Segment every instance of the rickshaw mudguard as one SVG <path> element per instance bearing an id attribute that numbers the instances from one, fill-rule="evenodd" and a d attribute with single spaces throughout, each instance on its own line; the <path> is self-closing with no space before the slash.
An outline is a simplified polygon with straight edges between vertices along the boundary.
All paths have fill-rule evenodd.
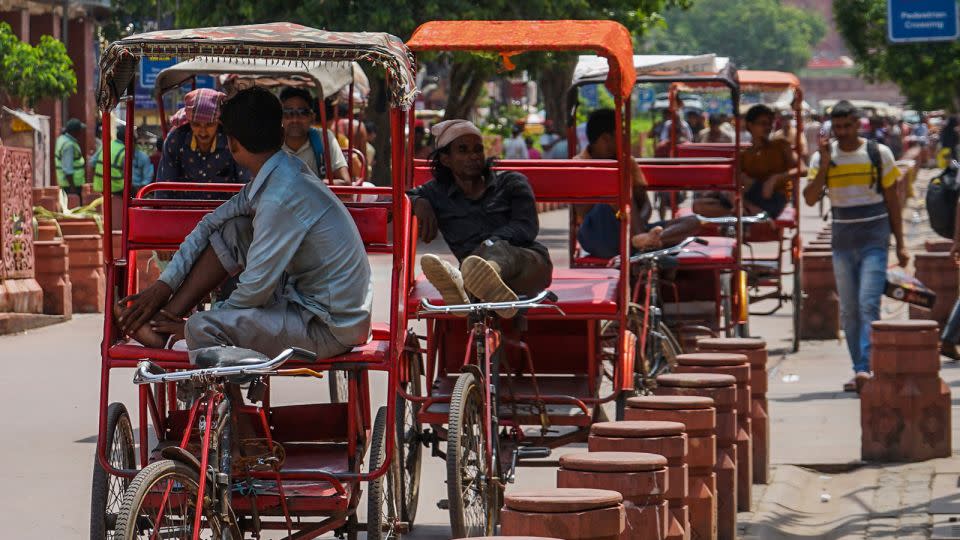
<path id="1" fill-rule="evenodd" d="M 200 463 L 197 458 L 179 446 L 169 446 L 162 449 L 160 453 L 163 458 L 183 464 L 187 466 L 199 474 L 200 472 Z M 212 474 L 208 473 L 207 478 L 208 481 L 212 482 L 213 480 Z"/>
<path id="2" fill-rule="evenodd" d="M 629 391 L 635 389 L 635 381 L 633 376 L 635 367 L 636 350 L 638 338 L 630 329 L 624 331 L 624 344 L 620 362 L 621 368 L 617 374 L 617 387 L 623 391 Z"/>

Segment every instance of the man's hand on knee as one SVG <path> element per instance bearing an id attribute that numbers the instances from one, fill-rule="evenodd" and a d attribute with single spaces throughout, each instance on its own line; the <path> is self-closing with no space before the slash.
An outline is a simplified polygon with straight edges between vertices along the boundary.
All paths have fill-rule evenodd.
<path id="1" fill-rule="evenodd" d="M 126 334 L 130 334 L 152 319 L 169 300 L 173 292 L 170 286 L 160 280 L 153 284 L 139 293 L 120 299 L 120 305 L 129 305 L 118 317 L 122 332 Z"/>

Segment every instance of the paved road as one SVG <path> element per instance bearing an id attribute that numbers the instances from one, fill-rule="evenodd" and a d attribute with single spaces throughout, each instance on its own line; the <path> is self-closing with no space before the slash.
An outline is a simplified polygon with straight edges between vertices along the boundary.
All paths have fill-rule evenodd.
<path id="1" fill-rule="evenodd" d="M 18 335 L 0 337 L 0 395 L 5 406 L 0 411 L 0 425 L 3 435 L 0 450 L 0 507 L 4 523 L 3 538 L 81 538 L 88 534 L 90 478 L 96 432 L 99 379 L 99 346 L 102 323 L 102 316 L 82 315 L 67 323 Z M 410 537 L 424 539 L 449 539 L 447 514 L 435 505 L 445 494 L 443 462 L 426 454 L 423 472 L 421 502 L 416 530 Z M 766 337 L 771 349 L 786 349 L 790 338 L 790 319 L 788 306 L 780 315 L 752 319 L 752 334 Z M 554 254 L 557 266 L 566 264 L 566 213 L 561 211 L 543 215 L 542 235 Z M 376 320 L 385 320 L 389 301 L 390 266 L 388 257 L 374 257 Z M 552 469 L 522 469 L 517 482 L 524 488 L 553 486 L 555 477 Z M 302 402 L 316 396 L 317 386 L 305 381 L 297 381 L 274 394 L 284 396 L 292 402 Z M 116 372 L 110 398 L 135 405 L 134 388 L 129 382 L 130 372 Z M 374 396 L 384 396 L 383 381 L 374 379 Z M 822 225 L 817 220 L 808 219 L 805 231 L 812 233 Z M 843 348 L 837 343 L 826 354 L 843 356 Z M 320 392 L 326 392 L 326 383 L 320 383 Z M 783 358 L 773 354 L 772 360 L 779 361 Z M 774 461 L 783 464 L 775 452 Z"/>

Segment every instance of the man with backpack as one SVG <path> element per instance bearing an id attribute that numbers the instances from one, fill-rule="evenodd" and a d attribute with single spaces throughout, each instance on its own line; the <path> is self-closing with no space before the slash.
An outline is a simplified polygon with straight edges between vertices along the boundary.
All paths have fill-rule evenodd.
<path id="1" fill-rule="evenodd" d="M 808 175 L 811 179 L 803 191 L 805 202 L 813 207 L 826 192 L 830 199 L 833 222 L 832 237 L 832 258 L 840 304 L 841 321 L 856 376 L 844 385 L 844 391 L 858 391 L 870 375 L 870 334 L 872 322 L 880 319 L 880 304 L 886 282 L 889 237 L 893 233 L 899 266 L 905 267 L 909 261 L 909 255 L 903 240 L 901 208 L 895 184 L 899 175 L 892 152 L 887 146 L 858 137 L 859 118 L 857 109 L 847 101 L 839 101 L 830 112 L 834 140 L 821 136 L 818 152 L 811 158 Z"/>

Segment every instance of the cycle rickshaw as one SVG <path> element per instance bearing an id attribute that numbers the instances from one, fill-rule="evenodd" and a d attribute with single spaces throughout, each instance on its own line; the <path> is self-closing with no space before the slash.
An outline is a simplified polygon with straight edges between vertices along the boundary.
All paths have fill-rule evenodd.
<path id="1" fill-rule="evenodd" d="M 103 54 L 97 102 L 106 124 L 114 107 L 124 102 L 127 125 L 134 124 L 134 81 L 139 60 L 145 56 L 173 56 L 235 66 L 252 59 L 266 59 L 279 65 L 326 66 L 332 68 L 362 60 L 385 72 L 393 146 L 392 187 L 332 186 L 333 193 L 389 195 L 391 201 L 346 203 L 368 253 L 391 254 L 392 272 L 389 325 L 377 327 L 368 343 L 342 355 L 318 361 L 307 352 L 288 349 L 273 359 L 244 350 L 193 366 L 184 351 L 148 348 L 122 338 L 112 316 L 105 316 L 101 375 L 99 425 L 92 495 L 92 538 L 140 538 L 242 538 L 248 533 L 258 537 L 261 531 L 282 530 L 293 538 L 313 538 L 332 530 L 353 538 L 362 527 L 355 512 L 365 489 L 369 508 L 366 529 L 368 538 L 392 538 L 408 526 L 400 518 L 403 495 L 395 439 L 395 402 L 390 400 L 371 415 L 370 372 L 385 372 L 389 396 L 395 395 L 397 360 L 404 355 L 406 312 L 404 288 L 408 278 L 409 203 L 403 193 L 404 163 L 411 162 L 403 142 L 403 125 L 416 93 L 413 58 L 398 37 L 378 33 L 332 33 L 288 23 L 165 31 L 137 35 L 112 43 Z M 219 201 L 148 198 L 156 190 L 236 192 L 241 184 L 153 183 L 136 195 L 131 190 L 133 130 L 126 130 L 120 252 L 115 253 L 108 235 L 104 242 L 107 277 L 107 307 L 134 290 L 131 262 L 138 250 L 172 250 Z M 271 381 L 279 377 L 319 378 L 331 370 L 348 373 L 344 399 L 288 405 L 271 403 Z M 109 403 L 111 380 L 117 370 L 134 368 L 138 393 L 136 434 L 131 416 L 123 403 Z M 196 388 L 191 400 L 178 398 L 178 386 L 189 381 Z M 109 191 L 104 196 L 105 230 L 113 229 Z M 103 146 L 109 148 L 111 129 L 103 129 Z M 109 176 L 110 162 L 104 162 L 104 176 Z"/>
<path id="2" fill-rule="evenodd" d="M 746 334 L 748 321 L 745 275 L 742 270 L 742 223 L 751 219 L 743 217 L 737 155 L 733 152 L 719 154 L 709 150 L 697 153 L 678 153 L 674 144 L 669 158 L 635 158 L 650 190 L 674 193 L 692 189 L 726 191 L 733 193 L 735 217 L 718 219 L 700 218 L 701 223 L 714 222 L 724 224 L 730 236 L 701 235 L 698 242 L 686 244 L 668 259 L 634 258 L 646 264 L 639 268 L 631 297 L 629 324 L 642 339 L 641 356 L 633 365 L 650 370 L 649 374 L 637 369 L 636 378 L 650 384 L 656 373 L 668 370 L 672 357 L 679 353 L 687 337 L 705 333 L 739 335 Z M 739 84 L 736 70 L 724 59 L 711 56 L 656 56 L 634 55 L 633 61 L 638 73 L 633 84 L 668 86 L 673 120 L 671 136 L 676 141 L 678 125 L 679 90 L 690 86 L 707 86 L 729 92 L 735 108 L 739 98 Z M 568 148 L 571 155 L 576 151 L 575 123 L 583 86 L 602 84 L 608 72 L 607 64 L 595 56 L 581 56 L 568 92 Z M 570 226 L 570 257 L 576 267 L 601 267 L 610 264 L 610 260 L 581 252 L 576 240 L 579 221 L 571 211 Z M 676 276 L 668 280 L 660 273 L 665 262 Z"/>
<path id="3" fill-rule="evenodd" d="M 555 267 L 550 291 L 514 303 L 444 306 L 439 293 L 421 276 L 407 281 L 408 314 L 427 320 L 424 340 L 426 393 L 412 387 L 411 382 L 420 380 L 420 363 L 408 363 L 401 381 L 410 423 L 401 435 L 401 441 L 421 441 L 447 463 L 447 503 L 454 537 L 489 535 L 496 531 L 504 486 L 513 479 L 515 468 L 527 459 L 549 457 L 550 449 L 586 439 L 596 411 L 604 404 L 621 398 L 633 389 L 632 364 L 636 336 L 626 330 L 628 269 L 580 269 Z M 538 202 L 611 204 L 627 215 L 631 189 L 628 164 L 630 94 L 633 78 L 631 34 L 622 26 L 612 21 L 460 21 L 426 23 L 418 28 L 406 45 L 415 52 L 471 51 L 499 53 L 504 58 L 523 52 L 591 50 L 607 58 L 613 67 L 606 82 L 615 98 L 618 160 L 501 160 L 495 168 L 518 171 L 527 177 Z M 613 386 L 602 391 L 600 323 L 617 320 L 619 331 L 614 339 Z M 418 185 L 433 177 L 427 161 L 416 161 L 411 180 Z M 500 322 L 493 312 L 502 307 L 520 308 L 520 317 Z M 621 254 L 627 256 L 627 221 L 622 221 Z M 416 243 L 410 240 L 411 260 Z"/>
<path id="4" fill-rule="evenodd" d="M 155 83 L 157 108 L 159 113 L 162 134 L 164 139 L 171 129 L 166 113 L 165 96 L 187 85 L 194 89 L 199 75 L 216 75 L 216 85 L 228 94 L 256 85 L 272 89 L 283 87 L 300 87 L 318 91 L 315 105 L 320 126 L 333 126 L 335 132 L 339 123 L 336 114 L 328 119 L 324 100 L 337 98 L 346 93 L 346 102 L 349 113 L 347 120 L 353 124 L 354 101 L 366 101 L 370 90 L 369 80 L 358 62 L 330 62 L 308 66 L 300 64 L 279 64 L 263 59 L 255 58 L 239 63 L 230 64 L 196 59 L 186 60 L 164 69 L 157 74 Z M 366 156 L 357 146 L 354 135 L 350 129 L 346 135 L 348 144 L 344 154 L 360 161 L 361 169 L 356 175 L 355 184 L 359 185 L 366 177 Z M 324 146 L 324 157 L 327 183 L 332 183 L 329 148 Z"/>

